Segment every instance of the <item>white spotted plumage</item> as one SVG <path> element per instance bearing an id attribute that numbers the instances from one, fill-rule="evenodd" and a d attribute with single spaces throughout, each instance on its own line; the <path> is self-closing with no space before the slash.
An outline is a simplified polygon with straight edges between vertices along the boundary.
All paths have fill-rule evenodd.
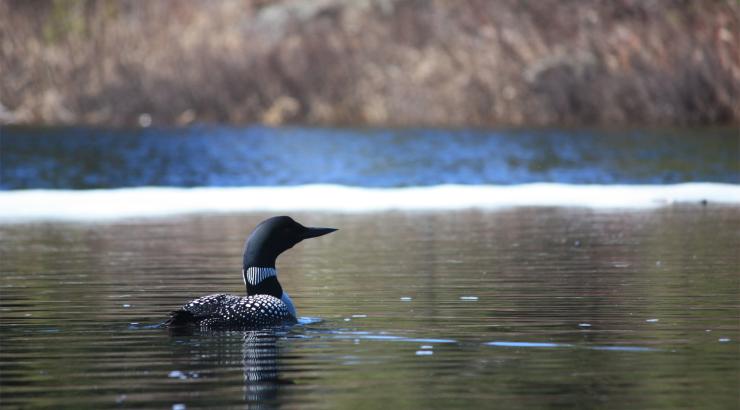
<path id="1" fill-rule="evenodd" d="M 245 328 L 255 328 L 276 325 L 295 320 L 288 307 L 283 301 L 270 295 L 263 294 L 243 297 L 225 294 L 216 294 L 198 298 L 183 306 L 182 310 L 191 313 L 201 327 L 214 328 L 236 327 Z"/>

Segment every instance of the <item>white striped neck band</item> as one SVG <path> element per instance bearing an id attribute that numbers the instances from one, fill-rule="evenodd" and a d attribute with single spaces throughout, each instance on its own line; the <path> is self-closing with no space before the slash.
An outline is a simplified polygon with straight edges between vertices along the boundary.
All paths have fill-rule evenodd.
<path id="1" fill-rule="evenodd" d="M 276 269 L 271 267 L 250 267 L 245 271 L 247 272 L 243 271 L 243 277 L 245 284 L 254 285 L 258 284 L 267 278 L 272 277 L 276 277 L 277 273 Z"/>

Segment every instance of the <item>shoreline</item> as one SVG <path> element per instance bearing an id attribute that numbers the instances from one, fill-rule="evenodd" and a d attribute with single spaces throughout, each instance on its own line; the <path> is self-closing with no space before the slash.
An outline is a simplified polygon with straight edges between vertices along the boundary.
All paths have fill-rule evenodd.
<path id="1" fill-rule="evenodd" d="M 740 51 L 738 34 L 740 5 L 734 1 L 629 3 L 467 1 L 454 4 L 392 0 L 326 0 L 318 2 L 231 0 L 209 3 L 190 0 L 139 3 L 76 0 L 44 3 L 0 2 L 0 63 L 4 71 L 0 84 L 0 124 L 20 124 L 116 126 L 120 127 L 179 126 L 200 123 L 331 126 L 410 127 L 623 126 L 731 126 L 740 124 Z"/>
<path id="2" fill-rule="evenodd" d="M 737 207 L 740 203 L 740 185 L 721 183 L 689 183 L 658 185 L 586 185 L 547 183 L 514 185 L 441 185 L 425 187 L 387 188 L 368 188 L 322 184 L 281 187 L 195 187 L 191 188 L 149 187 L 85 190 L 47 190 L 43 189 L 0 191 L 0 224 L 53 220 L 82 221 L 112 220 L 140 217 L 162 217 L 206 213 L 296 212 L 329 212 L 347 214 L 395 211 L 406 212 L 444 212 L 464 210 L 494 211 L 521 207 L 590 209 L 596 211 L 640 211 L 678 205 Z M 260 202 L 249 201 L 249 198 L 261 198 Z"/>

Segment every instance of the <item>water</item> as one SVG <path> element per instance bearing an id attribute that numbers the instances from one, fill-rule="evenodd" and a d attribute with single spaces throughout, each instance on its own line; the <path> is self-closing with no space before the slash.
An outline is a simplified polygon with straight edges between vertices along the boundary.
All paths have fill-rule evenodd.
<path id="1" fill-rule="evenodd" d="M 684 182 L 740 183 L 740 142 L 734 129 L 601 131 L 523 130 L 480 131 L 407 129 L 403 130 L 372 130 L 251 127 L 247 128 L 205 127 L 182 129 L 113 130 L 89 128 L 44 128 L 0 127 L 0 189 L 77 189 L 158 186 L 184 187 L 205 186 L 277 186 L 311 184 L 333 184 L 368 187 L 398 187 L 449 184 L 518 184 L 538 182 L 554 182 L 572 184 L 662 184 Z"/>
<path id="2" fill-rule="evenodd" d="M 278 259 L 279 278 L 297 306 L 303 324 L 275 332 L 198 332 L 174 335 L 158 325 L 170 311 L 188 299 L 214 292 L 244 292 L 239 273 L 242 239 L 265 214 L 209 214 L 82 223 L 35 222 L 0 225 L 2 345 L 0 367 L 2 408 L 488 408 L 493 405 L 503 408 L 735 408 L 738 404 L 738 258 L 740 208 L 709 205 L 666 207 L 640 211 L 594 211 L 589 209 L 526 207 L 495 211 L 403 212 L 294 214 L 306 224 L 340 227 L 337 233 L 302 243 Z"/>
<path id="3" fill-rule="evenodd" d="M 107 129 L 0 127 L 0 403 L 3 408 L 209 408 L 581 408 L 722 409 L 738 407 L 740 287 L 737 250 L 740 246 L 740 160 L 736 129 L 601 131 L 340 130 L 204 127 L 184 129 L 111 130 Z M 299 326 L 258 332 L 170 332 L 161 326 L 169 311 L 195 297 L 218 292 L 243 293 L 240 254 L 245 236 L 262 219 L 285 211 L 307 225 L 339 227 L 338 232 L 300 244 L 278 259 L 279 278 L 301 315 Z"/>

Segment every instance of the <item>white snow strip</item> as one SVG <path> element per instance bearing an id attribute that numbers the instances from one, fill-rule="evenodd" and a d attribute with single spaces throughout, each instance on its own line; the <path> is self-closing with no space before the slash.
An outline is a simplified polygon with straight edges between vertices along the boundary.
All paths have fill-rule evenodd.
<path id="1" fill-rule="evenodd" d="M 698 203 L 704 200 L 710 203 L 740 204 L 740 185 L 715 183 L 690 183 L 670 185 L 576 185 L 544 183 L 517 185 L 445 185 L 426 187 L 392 188 L 368 188 L 333 185 L 310 185 L 283 187 L 195 188 L 165 188 L 153 187 L 95 190 L 28 190 L 0 191 L 0 222 L 54 219 L 71 220 L 87 220 L 161 216 L 189 213 L 220 212 L 322 211 L 341 212 L 366 212 L 392 210 L 416 210 L 429 211 L 473 208 L 492 209 L 527 206 L 550 207 L 580 207 L 602 209 L 629 209 L 652 208 L 678 203 Z"/>

